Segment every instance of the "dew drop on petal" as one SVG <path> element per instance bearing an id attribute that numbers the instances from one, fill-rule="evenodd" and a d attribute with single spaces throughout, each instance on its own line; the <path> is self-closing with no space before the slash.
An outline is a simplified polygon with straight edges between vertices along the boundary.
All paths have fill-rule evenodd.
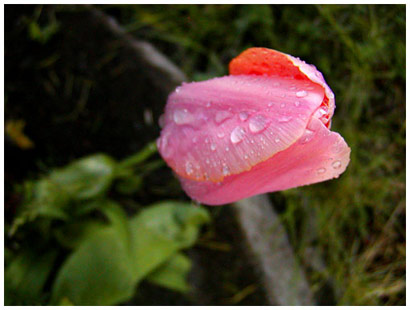
<path id="1" fill-rule="evenodd" d="M 226 135 L 222 132 L 219 132 L 217 135 L 218 138 L 222 138 Z"/>
<path id="2" fill-rule="evenodd" d="M 255 115 L 257 116 L 252 117 L 249 122 L 249 128 L 252 133 L 257 133 L 265 129 L 267 124 L 266 118 L 264 116 L 260 115 Z"/>
<path id="3" fill-rule="evenodd" d="M 156 141 L 157 149 L 161 148 L 160 147 L 160 145 L 161 141 L 159 137 Z"/>
<path id="4" fill-rule="evenodd" d="M 279 141 L 281 140 L 277 137 L 273 140 L 277 143 L 281 142 Z"/>
<path id="5" fill-rule="evenodd" d="M 296 97 L 300 98 L 305 97 L 306 97 L 308 93 L 305 91 L 304 90 L 296 92 Z"/>
<path id="6" fill-rule="evenodd" d="M 274 103 L 273 102 L 269 102 L 268 105 L 268 107 L 272 107 Z"/>
<path id="7" fill-rule="evenodd" d="M 217 150 L 216 149 L 216 144 L 212 143 L 210 146 L 210 149 L 213 151 Z"/>
<path id="8" fill-rule="evenodd" d="M 189 175 L 191 175 L 193 172 L 193 168 L 192 163 L 188 162 L 187 162 L 185 166 L 186 173 Z"/>
<path id="9" fill-rule="evenodd" d="M 224 165 L 223 168 L 222 172 L 224 176 L 225 176 L 229 175 L 230 171 L 228 166 Z"/>
<path id="10" fill-rule="evenodd" d="M 341 161 L 339 160 L 337 160 L 332 163 L 332 167 L 335 169 L 337 169 L 341 167 Z"/>
<path id="11" fill-rule="evenodd" d="M 317 169 L 317 173 L 320 174 L 322 174 L 326 172 L 326 168 L 322 168 L 324 167 Z"/>
<path id="12" fill-rule="evenodd" d="M 342 151 L 343 147 L 343 145 L 341 143 L 337 142 L 331 147 L 331 151 L 334 153 L 338 153 Z"/>
<path id="13" fill-rule="evenodd" d="M 244 121 L 248 119 L 249 115 L 246 111 L 243 111 L 239 113 L 239 117 L 241 121 Z"/>
<path id="14" fill-rule="evenodd" d="M 290 116 L 282 116 L 277 120 L 281 123 L 290 122 L 288 121 L 292 120 L 292 117 Z"/>
<path id="15" fill-rule="evenodd" d="M 233 144 L 236 144 L 240 142 L 244 139 L 245 133 L 244 129 L 243 128 L 238 126 L 231 132 L 230 139 Z"/>
<path id="16" fill-rule="evenodd" d="M 295 101 L 294 104 L 297 108 L 300 104 L 300 102 L 299 101 Z"/>
<path id="17" fill-rule="evenodd" d="M 215 121 L 218 125 L 219 124 L 223 122 L 228 119 L 231 115 L 231 113 L 227 111 L 218 111 L 215 116 Z"/>
<path id="18" fill-rule="evenodd" d="M 301 138 L 300 140 L 300 144 L 305 144 L 309 142 L 313 137 L 314 136 L 314 132 L 308 129 L 307 128 L 304 134 Z"/>
<path id="19" fill-rule="evenodd" d="M 206 107 L 209 108 L 211 105 L 211 101 L 209 101 L 206 103 Z"/>
<path id="20" fill-rule="evenodd" d="M 181 125 L 190 123 L 195 120 L 194 119 L 193 115 L 186 109 L 176 109 L 173 114 L 173 119 L 176 124 Z"/>
<path id="21" fill-rule="evenodd" d="M 158 121 L 160 128 L 163 128 L 165 124 L 165 114 L 163 114 L 159 117 Z"/>

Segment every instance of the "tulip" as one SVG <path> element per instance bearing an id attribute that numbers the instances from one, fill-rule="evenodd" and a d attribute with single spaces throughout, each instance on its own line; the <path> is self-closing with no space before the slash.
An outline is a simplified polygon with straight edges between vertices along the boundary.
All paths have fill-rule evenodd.
<path id="1" fill-rule="evenodd" d="M 321 74 L 316 68 L 295 57 L 268 48 L 250 48 L 232 60 L 229 65 L 230 75 L 199 82 L 185 83 L 169 95 L 164 114 L 161 118 L 162 131 L 157 143 L 160 154 L 180 179 L 183 189 L 192 199 L 208 205 L 219 205 L 229 203 L 258 194 L 283 190 L 336 178 L 345 170 L 349 162 L 350 150 L 343 138 L 337 133 L 330 131 L 331 121 L 335 107 L 334 95 Z"/>

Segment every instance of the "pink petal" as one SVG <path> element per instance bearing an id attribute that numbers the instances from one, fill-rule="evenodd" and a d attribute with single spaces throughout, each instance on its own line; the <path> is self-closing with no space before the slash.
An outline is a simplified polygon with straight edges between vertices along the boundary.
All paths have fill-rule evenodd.
<path id="1" fill-rule="evenodd" d="M 320 112 L 324 97 L 324 89 L 322 85 L 291 77 L 239 75 L 217 78 L 202 82 L 184 84 L 169 96 L 165 112 L 164 125 L 158 144 L 160 153 L 168 164 L 179 176 L 196 181 L 209 180 L 213 182 L 221 181 L 225 178 L 251 170 L 255 166 L 270 158 L 275 154 L 288 148 L 302 136 L 312 115 L 325 113 Z"/>
<path id="2" fill-rule="evenodd" d="M 335 109 L 334 94 L 326 83 L 322 74 L 318 71 L 314 65 L 310 65 L 299 59 L 287 54 L 271 49 L 258 47 L 254 47 L 246 50 L 232 60 L 229 65 L 229 71 L 231 75 L 247 75 L 251 74 L 280 77 L 291 77 L 298 80 L 307 82 L 305 87 L 309 87 L 312 82 L 321 85 L 325 91 L 325 99 L 323 100 L 322 109 L 325 113 L 320 114 L 320 119 L 330 128 L 331 118 Z"/>
<path id="3" fill-rule="evenodd" d="M 229 176 L 219 183 L 195 181 L 180 177 L 183 188 L 190 197 L 205 204 L 218 205 L 228 203 L 261 193 L 278 191 L 328 180 L 337 177 L 344 172 L 349 162 L 350 149 L 342 137 L 337 133 L 329 131 L 323 123 L 313 117 L 303 136 L 295 143 L 285 150 L 276 154 L 267 160 L 256 165 L 252 170 Z"/>

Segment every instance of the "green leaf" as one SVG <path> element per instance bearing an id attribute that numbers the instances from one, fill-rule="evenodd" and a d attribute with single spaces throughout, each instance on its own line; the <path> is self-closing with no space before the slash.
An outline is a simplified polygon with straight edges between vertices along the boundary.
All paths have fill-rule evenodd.
<path id="1" fill-rule="evenodd" d="M 131 297 L 138 282 L 145 278 L 157 268 L 164 264 L 179 251 L 192 245 L 196 240 L 201 225 L 209 221 L 209 216 L 206 209 L 188 204 L 175 202 L 165 202 L 148 207 L 129 220 L 119 205 L 114 202 L 108 201 L 100 208 L 108 219 L 110 224 L 88 236 L 70 256 L 63 265 L 59 272 L 53 288 L 52 304 L 59 304 L 65 298 L 76 305 L 111 305 L 125 301 Z M 168 267 L 164 267 L 166 272 L 173 275 L 171 283 L 166 282 L 160 275 L 156 276 L 158 282 L 166 284 L 180 290 L 184 289 L 182 275 L 187 268 L 185 259 L 175 258 L 178 260 Z"/>
<path id="2" fill-rule="evenodd" d="M 50 179 L 57 184 L 66 190 L 72 198 L 76 200 L 83 200 L 97 197 L 103 195 L 109 189 L 114 177 L 115 161 L 109 156 L 102 154 L 97 154 L 78 160 L 63 168 L 57 169 L 50 174 Z"/>
<path id="3" fill-rule="evenodd" d="M 192 264 L 188 257 L 181 253 L 178 253 L 174 255 L 165 263 L 148 275 L 147 280 L 155 284 L 174 290 L 185 293 L 190 289 L 189 285 L 186 280 Z"/>
<path id="4" fill-rule="evenodd" d="M 43 300 L 42 291 L 45 283 L 50 273 L 57 256 L 57 251 L 52 250 L 41 254 L 28 250 L 15 257 L 9 264 L 5 270 L 4 280 L 5 282 L 5 305 L 31 305 L 40 304 Z"/>
<path id="5" fill-rule="evenodd" d="M 135 283 L 129 252 L 119 234 L 113 227 L 107 226 L 106 228 L 95 233 L 88 237 L 66 261 L 59 272 L 53 287 L 51 303 L 55 305 L 61 303 L 66 299 L 76 305 L 112 305 L 128 299 L 133 295 Z"/>
<path id="6" fill-rule="evenodd" d="M 163 202 L 145 209 L 136 216 L 130 220 L 130 226 L 132 241 L 132 250 L 135 258 L 134 262 L 136 274 L 139 279 L 143 278 L 156 268 L 167 260 L 179 250 L 192 246 L 196 240 L 199 232 L 200 226 L 211 219 L 206 209 L 189 204 L 177 202 Z"/>

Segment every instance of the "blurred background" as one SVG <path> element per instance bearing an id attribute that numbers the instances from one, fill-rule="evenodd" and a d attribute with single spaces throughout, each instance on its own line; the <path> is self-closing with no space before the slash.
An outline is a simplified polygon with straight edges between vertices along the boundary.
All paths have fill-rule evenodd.
<path id="1" fill-rule="evenodd" d="M 182 191 L 178 182 L 156 152 L 155 141 L 159 134 L 158 118 L 163 111 L 167 96 L 182 81 L 202 80 L 227 74 L 229 61 L 248 47 L 258 46 L 272 48 L 298 57 L 318 67 L 335 94 L 337 106 L 331 128 L 343 136 L 352 150 L 350 164 L 340 179 L 268 195 L 285 229 L 297 261 L 303 269 L 316 303 L 330 305 L 405 305 L 405 5 L 125 5 L 83 6 L 57 5 L 5 5 L 5 301 L 6 305 L 90 304 L 95 305 L 268 305 L 258 270 L 252 262 L 231 206 L 209 207 L 192 204 Z"/>

